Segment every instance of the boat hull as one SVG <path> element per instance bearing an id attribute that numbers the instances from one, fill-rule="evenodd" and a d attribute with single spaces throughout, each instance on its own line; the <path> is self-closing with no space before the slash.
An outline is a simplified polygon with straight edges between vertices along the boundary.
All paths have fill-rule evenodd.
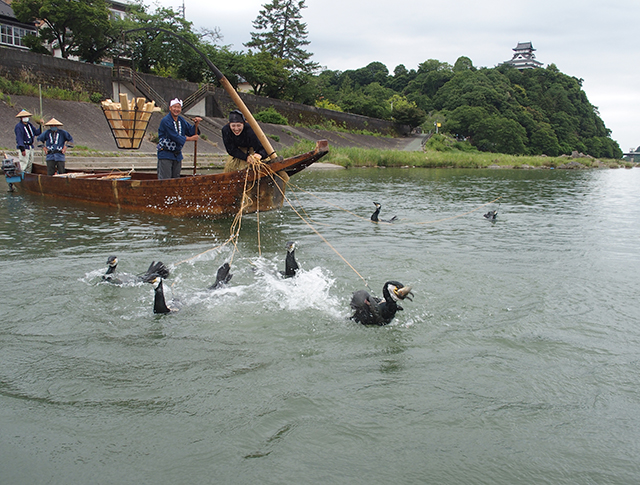
<path id="1" fill-rule="evenodd" d="M 259 168 L 226 173 L 183 176 L 179 178 L 158 180 L 155 173 L 136 173 L 119 175 L 104 171 L 88 172 L 70 171 L 64 176 L 48 176 L 43 165 L 34 164 L 33 172 L 26 174 L 19 187 L 24 192 L 103 205 L 125 210 L 148 212 L 178 217 L 198 217 L 221 218 L 237 214 L 242 208 L 243 214 L 282 208 L 287 178 L 306 168 L 328 153 L 328 142 L 321 140 L 313 151 L 279 161 L 272 162 Z"/>

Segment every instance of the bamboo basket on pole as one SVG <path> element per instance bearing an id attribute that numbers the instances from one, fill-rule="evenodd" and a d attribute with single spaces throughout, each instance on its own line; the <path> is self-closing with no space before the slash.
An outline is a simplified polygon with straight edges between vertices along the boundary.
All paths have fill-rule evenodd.
<path id="1" fill-rule="evenodd" d="M 115 102 L 110 99 L 101 102 L 104 115 L 108 122 L 111 131 L 118 148 L 125 149 L 138 149 L 140 146 L 146 132 L 151 115 L 155 111 L 159 110 L 155 105 L 154 101 L 147 102 L 144 97 L 133 98 L 130 102 L 126 93 L 119 93 L 119 102 Z"/>

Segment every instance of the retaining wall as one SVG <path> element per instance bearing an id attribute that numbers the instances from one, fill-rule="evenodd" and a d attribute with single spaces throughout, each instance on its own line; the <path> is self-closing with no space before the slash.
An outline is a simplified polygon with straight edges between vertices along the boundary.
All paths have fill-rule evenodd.
<path id="1" fill-rule="evenodd" d="M 76 91 L 97 92 L 102 94 L 103 98 L 111 98 L 114 92 L 111 67 L 67 60 L 7 47 L 0 47 L 0 75 L 12 80 L 18 80 L 46 86 L 53 86 Z M 290 125 L 302 124 L 307 125 L 325 125 L 328 120 L 340 127 L 351 130 L 364 130 L 386 134 L 403 135 L 409 133 L 409 127 L 387 121 L 354 114 L 345 113 L 239 92 L 241 98 L 253 113 L 272 107 L 288 119 Z M 144 80 L 168 102 L 175 97 L 184 99 L 197 90 L 199 84 L 141 73 Z M 236 107 L 229 95 L 221 88 L 217 88 L 214 93 L 207 96 L 205 100 L 206 117 L 225 117 Z"/>

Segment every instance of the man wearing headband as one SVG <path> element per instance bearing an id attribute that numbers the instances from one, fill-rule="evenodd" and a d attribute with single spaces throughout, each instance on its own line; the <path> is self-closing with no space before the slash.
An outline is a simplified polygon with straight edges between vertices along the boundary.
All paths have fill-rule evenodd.
<path id="1" fill-rule="evenodd" d="M 198 133 L 196 133 L 195 125 L 191 125 L 180 115 L 182 110 L 182 101 L 176 98 L 170 101 L 169 113 L 161 120 L 158 131 L 159 141 L 157 148 L 158 163 L 157 168 L 158 179 L 179 178 L 182 166 L 182 149 L 186 141 L 195 141 L 199 139 Z M 203 119 L 195 116 L 194 121 L 198 122 Z"/>
<path id="2" fill-rule="evenodd" d="M 19 160 L 22 171 L 26 173 L 31 172 L 32 165 L 34 157 L 34 143 L 37 136 L 41 134 L 41 128 L 36 128 L 29 120 L 31 113 L 23 109 L 15 117 L 21 119 L 15 127 L 16 144 L 19 152 Z"/>
<path id="3" fill-rule="evenodd" d="M 267 154 L 252 128 L 245 121 L 243 114 L 238 110 L 234 110 L 229 115 L 229 123 L 222 128 L 222 136 L 226 151 L 230 156 L 225 165 L 224 171 L 227 172 L 241 170 L 247 167 L 249 162 L 253 161 L 257 162 L 263 159 L 267 158 Z"/>

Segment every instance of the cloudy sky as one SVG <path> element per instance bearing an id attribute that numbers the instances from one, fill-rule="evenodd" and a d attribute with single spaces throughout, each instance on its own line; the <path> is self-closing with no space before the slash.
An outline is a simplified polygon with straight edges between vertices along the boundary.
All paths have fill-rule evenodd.
<path id="1" fill-rule="evenodd" d="M 553 63 L 564 73 L 584 80 L 583 87 L 590 102 L 597 107 L 603 120 L 624 152 L 640 145 L 640 38 L 636 23 L 640 15 L 640 0 L 538 0 L 534 2 L 497 0 L 453 0 L 436 2 L 432 0 L 406 0 L 396 3 L 392 0 L 305 0 L 306 7 L 302 12 L 308 31 L 308 51 L 314 54 L 312 60 L 331 70 L 357 69 L 375 61 L 384 63 L 391 73 L 399 63 L 410 69 L 416 69 L 424 60 L 435 59 L 453 64 L 459 56 L 468 56 L 476 67 L 492 67 L 511 58 L 517 42 L 532 41 L 538 59 L 544 66 Z M 249 41 L 252 24 L 262 6 L 272 0 L 235 0 L 227 2 L 211 0 L 148 0 L 147 5 L 157 4 L 178 9 L 184 4 L 187 19 L 193 22 L 195 27 L 219 28 L 225 45 L 231 45 L 233 50 L 246 50 L 242 44 Z"/>

